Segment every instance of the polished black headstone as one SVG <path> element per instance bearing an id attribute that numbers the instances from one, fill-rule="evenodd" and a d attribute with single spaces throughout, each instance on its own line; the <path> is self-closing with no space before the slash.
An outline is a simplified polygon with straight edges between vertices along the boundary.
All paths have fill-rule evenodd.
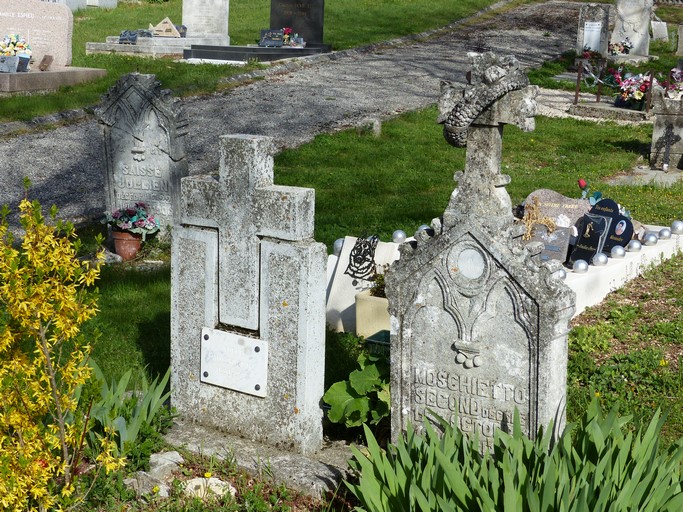
<path id="1" fill-rule="evenodd" d="M 282 47 L 284 42 L 284 31 L 281 29 L 276 30 L 270 29 L 261 30 L 259 46 L 264 47 Z"/>
<path id="2" fill-rule="evenodd" d="M 589 263 L 592 261 L 593 256 L 599 252 L 602 252 L 606 236 L 607 236 L 611 222 L 610 217 L 588 213 L 583 216 L 582 223 L 578 226 L 579 234 L 577 241 L 570 255 L 569 260 L 572 263 L 578 260 L 584 260 Z"/>
<path id="3" fill-rule="evenodd" d="M 605 241 L 601 252 L 609 253 L 614 246 L 619 245 L 623 247 L 627 246 L 632 238 L 634 230 L 631 220 L 620 213 L 618 204 L 614 200 L 608 199 L 603 199 L 592 207 L 590 213 L 611 218 L 611 221 Z"/>
<path id="4" fill-rule="evenodd" d="M 291 28 L 293 33 L 298 35 L 303 38 L 308 45 L 319 45 L 323 44 L 324 0 L 271 0 L 270 23 L 271 27 Z"/>

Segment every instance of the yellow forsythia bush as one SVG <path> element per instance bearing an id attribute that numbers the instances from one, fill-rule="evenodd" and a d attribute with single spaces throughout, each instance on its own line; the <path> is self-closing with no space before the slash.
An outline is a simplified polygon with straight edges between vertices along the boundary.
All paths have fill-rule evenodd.
<path id="1" fill-rule="evenodd" d="M 81 325 L 97 313 L 96 298 L 91 287 L 99 276 L 101 257 L 93 263 L 78 260 L 76 252 L 79 242 L 70 223 L 55 222 L 56 209 L 51 210 L 50 225 L 43 216 L 40 204 L 25 199 L 20 203 L 21 223 L 26 235 L 17 245 L 7 223 L 8 207 L 2 209 L 0 222 L 0 511 L 59 510 L 65 504 L 79 500 L 75 480 L 85 463 L 82 457 L 90 421 L 87 415 L 77 411 L 81 387 L 91 379 L 91 369 L 87 362 L 92 347 L 79 334 Z M 102 437 L 95 463 L 108 470 L 118 469 L 124 462 L 112 456 L 112 439 Z"/>

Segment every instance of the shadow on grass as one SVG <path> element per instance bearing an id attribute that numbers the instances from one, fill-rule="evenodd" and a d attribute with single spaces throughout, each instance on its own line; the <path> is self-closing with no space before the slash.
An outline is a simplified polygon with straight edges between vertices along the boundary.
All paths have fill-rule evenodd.
<path id="1" fill-rule="evenodd" d="M 142 355 L 147 371 L 148 376 L 152 379 L 163 377 L 170 365 L 170 312 L 164 312 L 156 315 L 149 321 L 145 321 L 138 324 L 138 338 L 136 343 Z"/>

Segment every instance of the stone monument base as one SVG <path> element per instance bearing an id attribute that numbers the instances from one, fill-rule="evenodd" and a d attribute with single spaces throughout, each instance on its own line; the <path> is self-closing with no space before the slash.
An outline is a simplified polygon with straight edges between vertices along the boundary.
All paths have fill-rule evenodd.
<path id="1" fill-rule="evenodd" d="M 291 58 L 315 55 L 330 52 L 332 47 L 328 45 L 318 45 L 310 44 L 303 48 L 291 47 L 261 47 L 257 45 L 239 46 L 220 46 L 198 45 L 193 44 L 190 49 L 184 51 L 183 56 L 186 59 L 203 59 L 247 62 L 251 60 L 257 60 L 262 62 L 266 62 Z"/>
<path id="2" fill-rule="evenodd" d="M 0 93 L 10 93 L 55 90 L 62 86 L 68 86 L 75 85 L 102 77 L 106 75 L 106 70 L 94 68 L 66 67 L 51 69 L 47 71 L 32 70 L 28 72 L 10 73 L 0 73 Z"/>
<path id="3" fill-rule="evenodd" d="M 607 58 L 611 63 L 618 64 L 623 64 L 635 66 L 654 60 L 658 60 L 658 56 L 654 56 L 631 54 L 623 54 L 619 55 L 611 55 Z"/>
<path id="4" fill-rule="evenodd" d="M 182 58 L 184 50 L 188 50 L 194 45 L 229 45 L 229 36 L 224 36 L 188 37 L 187 38 L 153 37 L 149 38 L 141 37 L 138 38 L 136 44 L 119 44 L 119 36 L 108 36 L 105 43 L 89 42 L 86 43 L 86 55 L 99 54 L 116 54 L 143 57 L 163 57 Z"/>

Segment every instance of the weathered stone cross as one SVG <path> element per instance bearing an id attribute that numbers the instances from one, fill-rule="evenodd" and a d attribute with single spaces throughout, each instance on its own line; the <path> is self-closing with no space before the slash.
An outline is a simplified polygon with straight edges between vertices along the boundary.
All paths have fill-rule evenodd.
<path id="1" fill-rule="evenodd" d="M 273 160 L 274 146 L 271 137 L 244 135 L 225 135 L 220 138 L 220 166 L 218 180 L 214 177 L 193 177 L 191 188 L 182 183 L 182 223 L 217 229 L 219 237 L 219 320 L 221 324 L 257 331 L 259 328 L 260 242 L 263 237 L 294 241 L 312 238 L 314 226 L 314 190 L 273 185 Z"/>

